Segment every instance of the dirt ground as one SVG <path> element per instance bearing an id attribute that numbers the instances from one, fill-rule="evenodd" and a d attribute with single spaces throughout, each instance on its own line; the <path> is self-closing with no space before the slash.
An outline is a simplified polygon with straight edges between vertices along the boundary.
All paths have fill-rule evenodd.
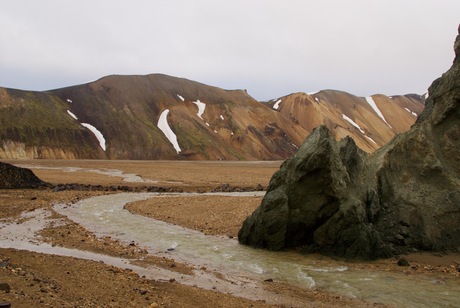
<path id="1" fill-rule="evenodd" d="M 262 301 L 254 301 L 223 293 L 180 284 L 173 280 L 162 281 L 140 277 L 130 270 L 118 268 L 97 262 L 10 249 L 0 249 L 0 301 L 11 302 L 12 307 L 236 307 L 268 307 L 272 306 Z M 6 161 L 10 163 L 38 166 L 32 170 L 43 180 L 54 184 L 63 183 L 74 183 L 111 186 L 116 185 L 143 186 L 147 183 L 126 183 L 119 177 L 90 173 L 86 169 L 116 169 L 139 175 L 146 179 L 157 181 L 154 185 L 187 187 L 186 191 L 209 191 L 224 184 L 242 187 L 266 186 L 271 176 L 279 167 L 279 162 L 250 163 L 186 162 L 74 161 Z M 166 197 L 132 203 L 126 206 L 130 211 L 201 231 L 207 234 L 235 237 L 242 222 L 260 203 L 261 197 L 229 197 L 199 196 L 194 198 L 182 197 Z M 53 245 L 96 252 L 118 257 L 137 259 L 142 257 L 142 263 L 155 265 L 178 273 L 191 274 L 194 269 L 189 265 L 179 263 L 167 258 L 151 256 L 140 246 L 123 244 L 109 237 L 98 238 L 77 224 L 55 214 L 53 216 L 66 222 L 50 226 L 39 233 L 43 240 Z M 58 203 L 70 204 L 92 196 L 111 193 L 106 191 L 82 191 L 74 190 L 56 191 L 51 188 L 40 190 L 0 190 L 0 221 L 18 221 L 21 214 L 41 208 L 52 210 L 52 205 Z M 418 254 L 404 257 L 410 262 L 411 267 L 397 267 L 395 258 L 368 263 L 358 263 L 352 266 L 389 271 L 403 271 L 408 274 L 415 274 L 427 271 L 450 277 L 459 277 L 458 266 L 460 255 Z M 313 290 L 305 290 L 274 282 L 266 283 L 266 288 L 290 296 L 298 307 L 371 307 L 375 305 Z M 86 168 L 85 171 L 70 172 L 56 169 L 37 169 L 39 166 L 55 167 L 68 166 Z"/>
<path id="2" fill-rule="evenodd" d="M 253 212 L 260 204 L 262 197 L 237 197 L 215 196 L 194 196 L 192 197 L 169 197 L 155 198 L 131 203 L 124 207 L 134 213 L 150 217 L 200 231 L 209 235 L 224 235 L 235 239 L 239 230 L 245 218 Z"/>
<path id="3" fill-rule="evenodd" d="M 114 185 L 140 186 L 151 185 L 174 187 L 180 187 L 187 191 L 207 191 L 225 184 L 241 187 L 254 187 L 260 184 L 266 188 L 273 173 L 278 170 L 281 161 L 253 162 L 223 161 L 225 162 L 205 161 L 122 161 L 68 160 L 2 160 L 8 163 L 24 165 L 30 168 L 34 165 L 33 171 L 40 179 L 53 183 L 78 183 L 109 186 Z M 124 181 L 119 177 L 102 175 L 92 172 L 72 172 L 60 170 L 39 168 L 37 167 L 77 167 L 86 170 L 92 169 L 107 170 L 121 170 L 125 173 L 138 175 L 144 179 L 146 183 L 131 183 Z"/>

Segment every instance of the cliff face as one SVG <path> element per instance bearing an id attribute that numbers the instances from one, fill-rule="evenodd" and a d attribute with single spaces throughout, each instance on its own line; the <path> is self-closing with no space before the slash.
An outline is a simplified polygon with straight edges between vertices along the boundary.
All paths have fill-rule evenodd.
<path id="1" fill-rule="evenodd" d="M 425 109 L 413 127 L 407 132 L 396 137 L 388 144 L 371 155 L 360 150 L 352 139 L 346 138 L 337 143 L 326 127 L 319 127 L 307 138 L 295 156 L 285 162 L 271 180 L 267 193 L 258 209 L 246 219 L 239 233 L 239 241 L 244 244 L 275 250 L 291 247 L 301 246 L 307 251 L 338 255 L 349 258 L 372 259 L 386 257 L 413 249 L 432 250 L 460 250 L 460 147 L 460 34 L 455 41 L 456 58 L 451 69 L 433 83 L 430 89 Z"/>

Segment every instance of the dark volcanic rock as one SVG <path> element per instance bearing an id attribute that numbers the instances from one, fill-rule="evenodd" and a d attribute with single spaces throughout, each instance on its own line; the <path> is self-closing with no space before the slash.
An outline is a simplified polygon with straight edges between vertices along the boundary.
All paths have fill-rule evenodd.
<path id="1" fill-rule="evenodd" d="M 307 251 L 336 255 L 349 258 L 372 259 L 385 257 L 411 249 L 434 250 L 456 250 L 460 248 L 460 52 L 460 34 L 455 43 L 456 58 L 451 69 L 433 83 L 429 90 L 430 95 L 426 102 L 426 107 L 411 130 L 394 138 L 390 143 L 371 155 L 360 151 L 350 137 L 336 143 L 326 127 L 318 127 L 310 135 L 293 158 L 285 161 L 271 179 L 266 195 L 258 209 L 246 219 L 238 235 L 240 243 L 273 250 L 278 250 L 288 247 L 303 247 Z"/>
<path id="2" fill-rule="evenodd" d="M 39 179 L 30 169 L 22 168 L 17 167 L 6 163 L 0 162 L 0 189 L 11 189 L 34 188 L 47 184 Z"/>

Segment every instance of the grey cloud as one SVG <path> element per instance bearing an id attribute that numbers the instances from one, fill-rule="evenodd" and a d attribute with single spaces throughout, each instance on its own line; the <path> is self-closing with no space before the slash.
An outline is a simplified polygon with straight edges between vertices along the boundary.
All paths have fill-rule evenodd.
<path id="1" fill-rule="evenodd" d="M 357 0 L 353 1 L 328 0 L 322 1 L 269 1 L 265 0 L 241 1 L 186 0 L 154 1 L 89 1 L 67 2 L 54 0 L 34 1 L 8 0 L 2 2 L 0 17 L 0 86 L 41 90 L 81 83 L 110 74 L 145 74 L 158 72 L 191 79 L 224 88 L 247 88 L 252 95 L 259 99 L 274 98 L 297 91 L 312 91 L 329 88 L 344 90 L 360 96 L 381 93 L 390 95 L 425 91 L 429 84 L 450 66 L 453 58 L 452 46 L 459 22 L 460 3 L 456 0 L 384 1 Z"/>

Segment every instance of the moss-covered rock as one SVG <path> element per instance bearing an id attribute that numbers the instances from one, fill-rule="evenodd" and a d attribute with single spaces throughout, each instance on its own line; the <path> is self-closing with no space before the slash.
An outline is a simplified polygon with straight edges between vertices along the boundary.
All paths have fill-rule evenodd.
<path id="1" fill-rule="evenodd" d="M 460 60 L 460 33 L 455 44 L 456 59 L 451 69 L 433 83 L 429 90 L 430 97 L 426 101 L 426 108 L 409 131 L 394 138 L 389 144 L 372 154 L 367 154 L 359 150 L 350 137 L 338 142 L 332 138 L 327 128 L 322 126 L 315 129 L 307 138 L 293 159 L 285 161 L 271 180 L 267 193 L 258 209 L 245 220 L 238 236 L 240 243 L 275 250 L 291 247 L 302 247 L 304 251 L 336 255 L 348 258 L 373 259 L 386 257 L 415 249 L 428 250 L 460 250 Z"/>

